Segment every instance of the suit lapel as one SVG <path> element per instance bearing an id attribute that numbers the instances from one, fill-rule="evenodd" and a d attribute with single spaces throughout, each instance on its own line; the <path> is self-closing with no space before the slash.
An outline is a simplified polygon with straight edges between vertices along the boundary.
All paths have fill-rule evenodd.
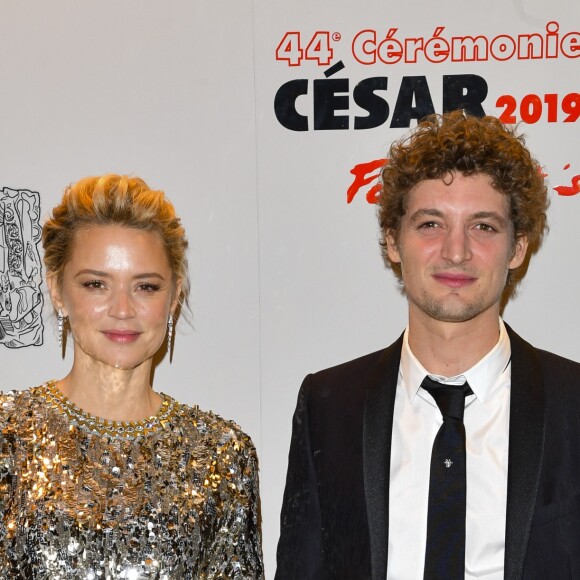
<path id="1" fill-rule="evenodd" d="M 540 478 L 544 444 L 545 418 L 544 388 L 542 371 L 535 349 L 506 326 L 510 337 L 512 355 L 511 364 L 511 380 L 508 483 L 506 521 L 505 564 L 504 579 L 509 580 L 518 580 L 522 578 L 524 563 Z"/>
<path id="2" fill-rule="evenodd" d="M 365 495 L 370 539 L 372 580 L 385 580 L 387 567 L 389 487 L 391 443 L 394 406 L 402 343 L 402 336 L 395 343 L 385 350 L 371 379 L 365 409 L 363 428 L 363 459 Z"/>
<path id="3" fill-rule="evenodd" d="M 512 354 L 509 443 L 509 459 L 506 525 L 505 562 L 504 580 L 521 580 L 540 477 L 544 443 L 545 419 L 544 387 L 541 367 L 534 348 L 522 339 L 506 325 L 510 338 Z M 364 416 L 363 449 L 364 482 L 370 539 L 372 580 L 385 580 L 387 569 L 389 488 L 391 442 L 394 406 L 402 343 L 401 338 L 386 350 L 379 361 L 369 387 Z"/>

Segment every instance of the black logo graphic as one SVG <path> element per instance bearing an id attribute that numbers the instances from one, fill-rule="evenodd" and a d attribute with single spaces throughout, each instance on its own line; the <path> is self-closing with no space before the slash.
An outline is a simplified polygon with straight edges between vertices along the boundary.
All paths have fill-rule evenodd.
<path id="1" fill-rule="evenodd" d="M 39 224 L 40 212 L 40 199 L 38 193 L 27 190 L 16 190 L 5 187 L 0 192 L 0 343 L 9 348 L 17 348 L 43 345 L 43 327 L 41 315 L 43 299 L 40 289 L 41 277 L 41 264 L 37 246 L 41 236 L 41 228 Z"/>

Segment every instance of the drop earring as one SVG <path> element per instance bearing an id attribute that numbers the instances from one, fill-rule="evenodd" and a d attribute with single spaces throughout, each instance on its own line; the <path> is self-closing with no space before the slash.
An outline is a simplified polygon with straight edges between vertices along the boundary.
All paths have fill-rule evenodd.
<path id="1" fill-rule="evenodd" d="M 62 309 L 59 308 L 57 313 L 58 329 L 58 344 L 60 349 L 62 350 L 63 343 L 64 327 L 64 318 L 65 318 L 63 314 Z"/>
<path id="2" fill-rule="evenodd" d="M 167 326 L 168 327 L 167 336 L 168 349 L 171 349 L 172 341 L 173 337 L 174 323 L 173 315 L 169 314 Z"/>

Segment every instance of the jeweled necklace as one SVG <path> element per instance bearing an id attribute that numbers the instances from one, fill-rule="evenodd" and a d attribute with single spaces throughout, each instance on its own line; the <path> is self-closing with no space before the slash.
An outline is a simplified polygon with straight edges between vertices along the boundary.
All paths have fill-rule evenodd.
<path id="1" fill-rule="evenodd" d="M 177 412 L 179 405 L 175 400 L 165 394 L 159 393 L 163 400 L 160 408 L 156 414 L 142 420 L 134 421 L 117 421 L 100 418 L 84 411 L 68 399 L 56 386 L 56 380 L 52 380 L 39 387 L 39 392 L 53 408 L 67 416 L 71 423 L 81 429 L 89 431 L 98 435 L 119 438 L 134 438 L 148 435 L 166 427 L 172 416 Z"/>

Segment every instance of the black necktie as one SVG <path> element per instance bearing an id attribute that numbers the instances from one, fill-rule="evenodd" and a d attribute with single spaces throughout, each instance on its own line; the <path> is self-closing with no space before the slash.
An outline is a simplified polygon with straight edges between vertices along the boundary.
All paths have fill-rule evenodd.
<path id="1" fill-rule="evenodd" d="M 443 423 L 439 430 L 433 443 L 430 472 L 427 535 L 424 575 L 424 580 L 464 580 L 465 560 L 466 479 L 465 429 L 463 419 L 465 404 L 465 397 L 473 393 L 467 382 L 462 385 L 445 385 L 426 377 L 420 385 L 433 396 L 443 416 Z"/>

